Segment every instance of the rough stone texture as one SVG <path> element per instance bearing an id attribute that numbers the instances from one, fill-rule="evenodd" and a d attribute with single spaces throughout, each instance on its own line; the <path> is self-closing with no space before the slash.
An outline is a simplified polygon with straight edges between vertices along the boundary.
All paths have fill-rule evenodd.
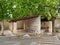
<path id="1" fill-rule="evenodd" d="M 13 31 L 13 22 L 10 22 L 9 25 L 9 29 L 12 33 Z"/>
<path id="2" fill-rule="evenodd" d="M 4 21 L 4 29 L 7 30 L 9 29 L 9 22 L 8 21 Z"/>
<path id="3" fill-rule="evenodd" d="M 41 33 L 41 22 L 40 22 L 40 17 L 35 17 L 35 18 L 27 19 L 27 20 L 22 20 L 21 22 L 19 21 L 19 22 L 10 22 L 10 25 L 9 25 L 10 30 L 12 30 L 12 32 L 17 33 L 17 28 L 21 27 L 20 28 L 23 28 L 23 30 L 25 30 L 26 31 L 27 30 L 28 31 L 28 30 L 31 31 L 34 30 L 33 33 L 35 33 L 35 34 L 40 34 Z M 19 23 L 20 22 L 20 23 Z M 19 24 L 19 25 L 18 25 Z M 21 24 L 21 25 L 20 25 Z"/>
<path id="4" fill-rule="evenodd" d="M 25 29 L 26 27 L 26 30 L 34 30 L 36 32 L 34 33 L 40 34 L 41 32 L 41 26 L 40 17 L 35 18 L 26 20 L 25 21 L 26 25 Z"/>
<path id="5" fill-rule="evenodd" d="M 42 29 L 46 32 L 49 32 L 47 33 L 52 34 L 52 21 L 44 21 L 40 24 L 42 25 Z"/>
<path id="6" fill-rule="evenodd" d="M 60 20 L 55 20 L 55 30 L 59 32 L 60 32 Z"/>
<path id="7" fill-rule="evenodd" d="M 23 21 L 17 21 L 17 28 L 19 29 L 23 29 Z"/>
<path id="8" fill-rule="evenodd" d="M 60 20 L 55 20 L 55 27 L 59 28 L 60 26 Z"/>
<path id="9" fill-rule="evenodd" d="M 48 32 L 52 34 L 52 21 L 47 22 L 50 24 L 48 24 L 49 28 L 48 30 L 50 31 Z"/>
<path id="10" fill-rule="evenodd" d="M 41 23 L 43 28 L 44 26 L 45 28 L 44 27 L 45 31 L 50 32 L 52 32 L 52 22 L 50 21 L 46 22 L 43 22 Z M 55 25 L 54 23 L 55 27 L 55 30 L 59 32 L 60 32 L 60 20 L 55 20 Z M 48 27 L 48 28 L 47 29 L 47 27 Z"/>
<path id="11" fill-rule="evenodd" d="M 17 22 L 12 23 L 14 24 L 13 27 L 13 33 L 16 34 L 17 34 Z"/>
<path id="12" fill-rule="evenodd" d="M 42 29 L 46 31 L 47 32 L 48 32 L 49 22 L 45 21 L 44 21 L 40 23 L 42 24 L 41 25 Z"/>
<path id="13" fill-rule="evenodd" d="M 25 34 L 23 37 L 23 39 L 26 38 L 30 38 L 30 35 L 29 34 Z"/>
<path id="14" fill-rule="evenodd" d="M 9 25 L 10 23 L 9 27 L 10 31 L 14 33 L 15 34 L 17 34 L 17 22 L 10 22 Z"/>
<path id="15" fill-rule="evenodd" d="M 7 30 L 9 29 L 9 22 L 8 22 L 4 20 L 4 29 Z M 0 23 L 0 31 L 1 29 L 1 21 Z"/>

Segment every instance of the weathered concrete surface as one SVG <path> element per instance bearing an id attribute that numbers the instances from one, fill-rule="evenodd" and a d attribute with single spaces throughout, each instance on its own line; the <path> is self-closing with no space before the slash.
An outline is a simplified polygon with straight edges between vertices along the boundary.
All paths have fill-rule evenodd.
<path id="1" fill-rule="evenodd" d="M 55 20 L 55 30 L 60 33 L 60 20 Z"/>
<path id="2" fill-rule="evenodd" d="M 58 40 L 53 36 L 49 36 L 40 38 L 30 39 L 22 39 L 14 37 L 1 37 L 0 35 L 0 45 L 60 45 L 60 40 Z"/>
<path id="3" fill-rule="evenodd" d="M 31 19 L 25 20 L 26 26 L 26 30 L 34 30 L 36 32 L 34 33 L 40 34 L 41 32 L 41 22 L 40 17 L 35 17 L 37 18 L 33 18 Z"/>

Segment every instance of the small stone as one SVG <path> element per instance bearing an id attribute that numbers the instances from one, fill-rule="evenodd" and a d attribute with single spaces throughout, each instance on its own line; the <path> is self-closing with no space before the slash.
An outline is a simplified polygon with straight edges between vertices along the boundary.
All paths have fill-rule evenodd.
<path id="1" fill-rule="evenodd" d="M 29 34 L 26 34 L 22 37 L 25 38 L 30 38 Z"/>
<path id="2" fill-rule="evenodd" d="M 47 33 L 47 35 L 52 35 L 52 33 Z"/>

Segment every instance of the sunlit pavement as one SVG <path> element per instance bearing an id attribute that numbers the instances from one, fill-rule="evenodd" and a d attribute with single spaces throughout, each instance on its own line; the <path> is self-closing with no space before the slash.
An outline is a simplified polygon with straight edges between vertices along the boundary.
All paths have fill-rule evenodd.
<path id="1" fill-rule="evenodd" d="M 27 38 L 21 38 L 21 39 L 17 37 L 10 37 L 0 36 L 0 45 L 60 45 L 60 41 L 54 36 L 50 36 L 39 38 L 33 38 L 35 39 L 31 38 L 33 39 Z"/>

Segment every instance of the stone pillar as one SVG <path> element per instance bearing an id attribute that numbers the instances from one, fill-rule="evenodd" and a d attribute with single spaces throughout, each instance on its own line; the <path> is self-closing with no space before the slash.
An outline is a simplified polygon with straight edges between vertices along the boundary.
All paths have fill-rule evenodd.
<path id="1" fill-rule="evenodd" d="M 52 33 L 52 21 L 49 21 L 49 25 L 48 23 L 49 29 L 49 33 L 53 34 Z"/>
<path id="2" fill-rule="evenodd" d="M 41 22 L 40 17 L 34 17 L 36 18 L 29 19 L 28 22 L 29 28 L 30 30 L 34 30 L 35 35 L 36 34 L 40 34 L 41 32 Z"/>
<path id="3" fill-rule="evenodd" d="M 41 22 L 40 17 L 37 17 L 36 20 L 37 32 L 37 34 L 40 34 L 41 32 Z"/>
<path id="4" fill-rule="evenodd" d="M 13 26 L 14 24 L 13 29 L 13 33 L 16 34 L 17 34 L 17 22 L 13 22 Z"/>
<path id="5" fill-rule="evenodd" d="M 13 31 L 13 22 L 9 22 L 9 28 L 12 33 Z"/>

